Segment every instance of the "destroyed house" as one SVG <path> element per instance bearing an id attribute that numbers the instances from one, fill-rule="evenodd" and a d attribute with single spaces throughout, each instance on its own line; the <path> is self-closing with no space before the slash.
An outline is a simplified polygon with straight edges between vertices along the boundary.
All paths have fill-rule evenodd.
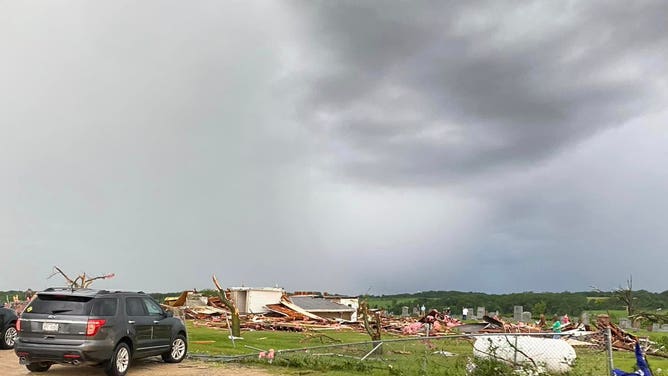
<path id="1" fill-rule="evenodd" d="M 233 301 L 239 312 L 243 314 L 250 313 L 255 314 L 268 312 L 267 305 L 280 303 L 282 295 L 286 292 L 281 288 L 276 288 L 266 287 L 262 288 L 244 287 L 234 287 L 229 289 L 229 298 Z"/>
<path id="2" fill-rule="evenodd" d="M 340 304 L 353 308 L 355 310 L 351 316 L 350 321 L 357 321 L 357 311 L 359 308 L 359 298 L 355 296 L 330 295 L 324 295 L 323 297 L 328 300 Z"/>
<path id="3" fill-rule="evenodd" d="M 328 319 L 338 319 L 346 321 L 356 321 L 356 309 L 347 305 L 341 304 L 327 298 L 303 295 L 296 295 L 289 297 L 293 304 L 312 314 Z"/>

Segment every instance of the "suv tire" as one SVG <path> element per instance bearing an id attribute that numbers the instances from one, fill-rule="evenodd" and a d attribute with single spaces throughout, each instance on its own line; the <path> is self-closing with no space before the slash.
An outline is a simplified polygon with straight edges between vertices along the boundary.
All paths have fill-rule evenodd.
<path id="1" fill-rule="evenodd" d="M 186 339 L 182 334 L 178 334 L 172 341 L 169 351 L 163 354 L 162 353 L 162 358 L 165 362 L 170 363 L 180 363 L 185 357 L 187 353 L 187 343 Z"/>
<path id="2" fill-rule="evenodd" d="M 40 362 L 36 363 L 31 363 L 26 365 L 26 367 L 29 371 L 34 372 L 45 372 L 51 367 L 51 363 L 45 362 Z"/>
<path id="3" fill-rule="evenodd" d="M 17 333 L 16 328 L 12 325 L 3 330 L 0 336 L 0 348 L 5 349 L 12 349 L 15 344 L 15 340 Z"/>
<path id="4" fill-rule="evenodd" d="M 124 376 L 127 372 L 130 364 L 131 354 L 130 349 L 126 343 L 122 342 L 116 346 L 113 354 L 111 359 L 106 363 L 105 368 L 105 373 L 110 376 Z"/>

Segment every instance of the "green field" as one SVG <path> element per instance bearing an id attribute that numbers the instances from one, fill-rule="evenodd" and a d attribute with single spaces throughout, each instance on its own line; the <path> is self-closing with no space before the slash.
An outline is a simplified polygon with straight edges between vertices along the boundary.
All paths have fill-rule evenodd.
<path id="1" fill-rule="evenodd" d="M 590 321 L 595 323 L 597 315 L 609 315 L 613 323 L 619 323 L 619 319 L 628 317 L 626 310 L 591 310 L 586 312 L 590 315 Z"/>
<path id="2" fill-rule="evenodd" d="M 305 333 L 269 331 L 242 331 L 243 340 L 237 340 L 234 347 L 228 337 L 229 333 L 225 330 L 194 326 L 190 321 L 188 327 L 190 339 L 189 353 L 232 356 L 237 355 L 250 355 L 244 359 L 235 359 L 241 362 L 263 367 L 284 374 L 302 374 L 336 376 L 351 375 L 466 375 L 466 367 L 472 354 L 472 341 L 464 338 L 452 338 L 402 341 L 400 337 L 387 335 L 383 337 L 383 353 L 370 355 L 364 362 L 359 360 L 374 348 L 366 334 L 350 331 L 337 331 L 331 330 Z M 578 348 L 576 365 L 570 375 L 607 375 L 606 355 L 603 349 L 585 350 Z M 613 359 L 616 367 L 629 371 L 633 370 L 635 361 L 633 353 L 615 352 Z M 257 357 L 258 351 L 271 349 L 280 350 L 273 364 Z M 668 359 L 650 356 L 649 361 L 652 368 L 668 369 Z M 495 373 L 486 373 L 484 364 L 480 364 L 476 375 L 498 375 L 511 374 L 512 370 L 502 371 L 497 364 Z M 653 339 L 659 341 L 667 335 L 652 333 Z M 348 346 L 326 347 L 326 345 L 348 344 Z M 208 344 L 197 344 L 198 341 L 216 341 Z M 285 351 L 291 349 L 302 349 L 298 351 Z M 451 353 L 455 356 L 444 356 Z"/>
<path id="3" fill-rule="evenodd" d="M 370 338 L 362 333 L 350 331 L 323 331 L 322 334 L 341 342 L 334 342 L 326 337 L 306 339 L 304 334 L 299 332 L 271 331 L 246 331 L 242 333 L 243 340 L 236 341 L 236 346 L 233 346 L 232 341 L 228 338 L 229 332 L 225 330 L 193 326 L 192 322 L 188 321 L 187 326 L 191 341 L 216 341 L 212 344 L 190 344 L 189 351 L 195 353 L 218 355 L 237 355 L 255 353 L 260 349 L 264 350 L 275 349 L 293 349 L 332 343 L 350 343 L 366 341 Z"/>

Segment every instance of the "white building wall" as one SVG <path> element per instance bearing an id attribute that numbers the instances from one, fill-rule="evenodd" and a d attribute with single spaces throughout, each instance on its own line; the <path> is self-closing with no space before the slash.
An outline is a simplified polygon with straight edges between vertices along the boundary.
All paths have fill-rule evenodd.
<path id="1" fill-rule="evenodd" d="M 246 311 L 247 291 L 231 290 L 231 297 L 240 313 L 245 313 Z"/>
<path id="2" fill-rule="evenodd" d="M 283 293 L 283 289 L 261 289 L 263 290 L 257 289 L 259 290 L 248 290 L 246 302 L 246 312 L 251 313 L 264 313 L 269 311 L 264 305 L 271 304 L 276 304 L 280 303 Z"/>
<path id="3" fill-rule="evenodd" d="M 359 299 L 357 298 L 339 298 L 337 302 L 343 305 L 345 305 L 351 307 L 355 309 L 355 312 L 352 313 L 350 322 L 351 321 L 357 321 L 357 311 L 359 308 Z"/>

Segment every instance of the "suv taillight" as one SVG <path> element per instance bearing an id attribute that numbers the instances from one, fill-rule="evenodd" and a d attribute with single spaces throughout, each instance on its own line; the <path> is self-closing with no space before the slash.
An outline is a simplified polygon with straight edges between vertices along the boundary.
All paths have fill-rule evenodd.
<path id="1" fill-rule="evenodd" d="M 106 323 L 106 320 L 102 319 L 90 319 L 87 321 L 86 332 L 86 336 L 93 336 L 97 334 L 102 326 Z"/>
<path id="2" fill-rule="evenodd" d="M 18 319 L 15 324 L 17 332 L 20 332 L 21 330 L 21 319 Z"/>

